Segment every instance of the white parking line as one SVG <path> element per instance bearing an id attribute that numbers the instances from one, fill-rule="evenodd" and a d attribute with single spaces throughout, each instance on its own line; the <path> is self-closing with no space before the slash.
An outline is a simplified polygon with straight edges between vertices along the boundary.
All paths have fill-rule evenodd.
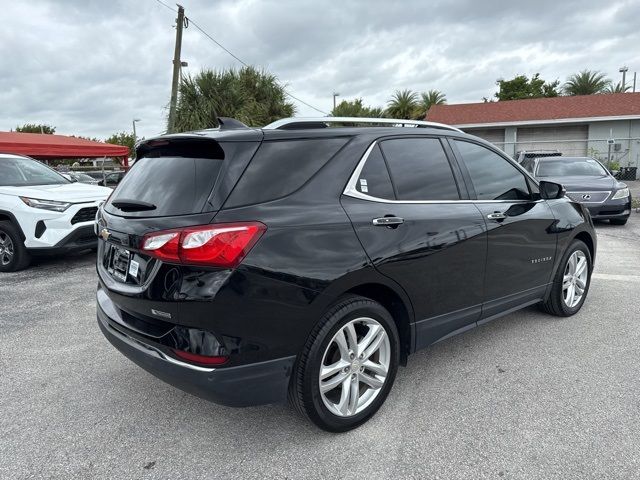
<path id="1" fill-rule="evenodd" d="M 616 274 L 594 273 L 592 276 L 593 279 L 609 280 L 622 281 L 635 281 L 640 282 L 640 275 L 634 275 Z"/>

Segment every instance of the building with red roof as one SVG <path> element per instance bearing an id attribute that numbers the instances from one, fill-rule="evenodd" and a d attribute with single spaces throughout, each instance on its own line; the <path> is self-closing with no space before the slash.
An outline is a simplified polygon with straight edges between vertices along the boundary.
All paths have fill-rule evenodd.
<path id="1" fill-rule="evenodd" d="M 441 105 L 435 105 L 427 113 L 426 120 L 453 125 L 496 144 L 512 155 L 524 150 L 558 150 L 566 155 L 588 155 L 605 160 L 609 158 L 623 166 L 640 166 L 640 93 L 619 93 L 576 96 L 566 96 L 480 103 Z"/>

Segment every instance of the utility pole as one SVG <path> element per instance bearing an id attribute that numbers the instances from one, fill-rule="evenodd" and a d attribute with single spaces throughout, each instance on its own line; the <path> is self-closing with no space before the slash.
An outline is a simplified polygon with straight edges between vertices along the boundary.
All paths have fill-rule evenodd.
<path id="1" fill-rule="evenodd" d="M 333 95 L 333 108 L 335 111 L 336 107 L 336 97 L 340 96 L 340 93 L 336 92 L 334 92 Z"/>
<path id="2" fill-rule="evenodd" d="M 173 133 L 175 126 L 175 120 L 178 90 L 178 84 L 181 65 L 181 55 L 182 33 L 184 22 L 184 8 L 180 5 L 178 5 L 178 15 L 176 21 L 176 35 L 174 56 L 173 63 L 173 73 L 168 126 L 168 133 Z"/>

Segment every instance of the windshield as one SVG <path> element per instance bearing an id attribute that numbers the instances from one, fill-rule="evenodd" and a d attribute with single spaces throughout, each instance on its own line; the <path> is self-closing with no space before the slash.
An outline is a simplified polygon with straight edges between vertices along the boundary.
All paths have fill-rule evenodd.
<path id="1" fill-rule="evenodd" d="M 94 181 L 94 177 L 93 179 L 91 176 L 81 173 L 73 173 L 73 176 L 79 181 Z"/>
<path id="2" fill-rule="evenodd" d="M 574 176 L 600 176 L 607 175 L 607 171 L 595 160 L 590 158 L 562 158 L 564 159 L 544 160 L 540 161 L 538 167 L 536 177 Z"/>
<path id="3" fill-rule="evenodd" d="M 0 157 L 0 186 L 26 186 L 45 185 L 66 184 L 71 182 L 61 175 L 43 164 L 35 160 L 26 158 Z"/>

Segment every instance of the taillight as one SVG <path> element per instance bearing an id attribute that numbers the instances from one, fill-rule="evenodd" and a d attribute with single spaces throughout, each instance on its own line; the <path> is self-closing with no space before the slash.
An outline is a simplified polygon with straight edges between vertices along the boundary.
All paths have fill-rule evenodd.
<path id="1" fill-rule="evenodd" d="M 244 223 L 215 224 L 156 232 L 146 235 L 142 242 L 142 250 L 152 256 L 171 263 L 191 264 L 232 268 L 239 264 L 263 234 L 267 227 L 259 222 L 248 222 Z"/>

